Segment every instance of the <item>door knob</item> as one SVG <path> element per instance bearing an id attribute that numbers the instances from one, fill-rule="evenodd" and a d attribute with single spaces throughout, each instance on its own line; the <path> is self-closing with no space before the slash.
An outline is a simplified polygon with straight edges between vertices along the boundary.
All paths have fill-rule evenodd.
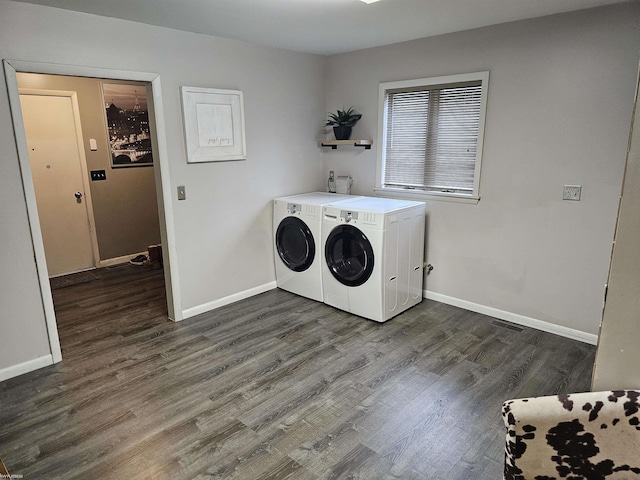
<path id="1" fill-rule="evenodd" d="M 79 204 L 81 200 L 83 195 L 82 194 L 81 192 L 75 192 L 74 196 Z"/>

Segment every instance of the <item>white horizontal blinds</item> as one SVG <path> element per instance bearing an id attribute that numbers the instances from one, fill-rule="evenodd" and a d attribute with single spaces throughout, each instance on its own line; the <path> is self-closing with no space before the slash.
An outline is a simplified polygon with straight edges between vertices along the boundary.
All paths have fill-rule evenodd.
<path id="1" fill-rule="evenodd" d="M 481 81 L 448 86 L 425 87 L 387 92 L 386 99 L 387 138 L 385 157 L 385 186 L 449 192 L 473 193 L 482 91 Z"/>
<path id="2" fill-rule="evenodd" d="M 419 188 L 424 188 L 425 154 L 427 146 L 427 132 L 429 121 L 429 90 L 409 91 L 388 92 L 386 96 L 386 147 L 384 183 L 388 186 L 397 186 Z"/>

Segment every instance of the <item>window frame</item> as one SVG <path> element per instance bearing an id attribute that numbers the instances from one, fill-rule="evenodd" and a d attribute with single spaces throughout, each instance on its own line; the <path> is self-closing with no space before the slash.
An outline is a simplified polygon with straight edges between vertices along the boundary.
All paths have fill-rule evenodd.
<path id="1" fill-rule="evenodd" d="M 418 199 L 444 200 L 467 203 L 477 203 L 480 199 L 479 193 L 484 136 L 489 80 L 489 70 L 470 73 L 388 82 L 380 82 L 379 87 L 378 112 L 378 135 L 380 147 L 377 156 L 376 183 L 375 192 L 387 195 Z M 456 192 L 441 192 L 407 188 L 388 187 L 384 186 L 384 173 L 387 142 L 386 133 L 385 98 L 389 90 L 406 89 L 437 86 L 442 87 L 476 81 L 481 81 L 480 115 L 479 119 L 473 190 L 471 194 Z"/>

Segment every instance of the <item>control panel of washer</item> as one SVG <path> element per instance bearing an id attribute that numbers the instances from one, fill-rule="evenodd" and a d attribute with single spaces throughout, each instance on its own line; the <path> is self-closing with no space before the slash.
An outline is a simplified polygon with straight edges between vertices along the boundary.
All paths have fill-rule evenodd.
<path id="1" fill-rule="evenodd" d="M 290 214 L 294 214 L 301 211 L 301 204 L 289 203 L 287 205 L 287 212 Z"/>

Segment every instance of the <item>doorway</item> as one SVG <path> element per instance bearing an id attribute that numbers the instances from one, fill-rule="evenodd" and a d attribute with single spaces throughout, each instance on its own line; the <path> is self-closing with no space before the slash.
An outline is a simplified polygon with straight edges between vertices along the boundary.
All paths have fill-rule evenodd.
<path id="1" fill-rule="evenodd" d="M 154 172 L 157 162 L 150 146 L 151 140 L 148 117 L 149 83 L 72 76 L 36 74 L 19 72 L 17 76 L 21 103 L 25 102 L 24 90 L 37 95 L 42 89 L 53 94 L 62 90 L 76 93 L 78 109 L 78 123 L 81 127 L 78 145 L 82 158 L 83 171 L 75 185 L 75 190 L 66 192 L 64 199 L 74 201 L 74 195 L 81 196 L 80 202 L 85 201 L 93 221 L 91 231 L 95 233 L 97 258 L 94 267 L 104 267 L 128 262 L 131 258 L 145 256 L 149 246 L 161 243 L 156 185 Z M 66 145 L 59 136 L 71 133 L 60 128 L 55 121 L 41 120 L 37 111 L 34 122 L 46 122 L 52 133 L 42 131 L 30 132 L 26 123 L 27 143 L 37 140 L 44 140 L 48 147 L 41 153 L 47 161 L 45 173 L 50 174 L 62 166 L 50 163 L 54 147 Z M 42 218 L 41 187 L 34 176 L 39 213 Z M 28 144 L 34 174 L 33 156 L 39 154 Z M 44 231 L 45 251 L 49 255 L 48 237 Z M 120 160 L 123 151 L 135 158 L 126 157 L 127 163 Z M 49 277 L 55 276 L 48 257 Z M 69 164 L 70 156 L 66 155 L 60 160 Z M 81 181 L 85 182 L 85 192 L 80 191 Z M 75 248 L 74 253 L 81 255 L 81 248 Z M 79 204 L 71 203 L 76 207 L 83 207 Z M 56 217 L 62 213 L 56 209 Z M 44 227 L 44 218 L 39 219 Z M 66 202 L 67 209 L 73 207 Z M 65 220 L 64 215 L 57 224 Z M 71 153 L 73 144 L 67 150 Z M 56 188 L 65 187 L 62 183 Z M 74 141 L 69 138 L 68 145 Z"/>
<path id="2" fill-rule="evenodd" d="M 17 72 L 23 72 L 145 82 L 150 82 L 151 102 L 149 109 L 149 120 L 152 137 L 152 146 L 157 153 L 157 163 L 154 169 L 161 239 L 163 245 L 164 275 L 166 290 L 168 317 L 175 322 L 183 319 L 179 288 L 179 282 L 175 265 L 175 232 L 170 192 L 168 155 L 164 137 L 165 136 L 160 78 L 157 74 L 145 72 L 135 72 L 89 67 L 38 63 L 15 60 L 3 60 L 15 132 L 21 171 L 40 290 L 51 350 L 51 361 L 55 363 L 62 360 L 61 352 L 49 279 L 42 232 L 39 220 L 37 203 L 32 176 L 24 124 L 22 118 L 17 80 Z"/>

